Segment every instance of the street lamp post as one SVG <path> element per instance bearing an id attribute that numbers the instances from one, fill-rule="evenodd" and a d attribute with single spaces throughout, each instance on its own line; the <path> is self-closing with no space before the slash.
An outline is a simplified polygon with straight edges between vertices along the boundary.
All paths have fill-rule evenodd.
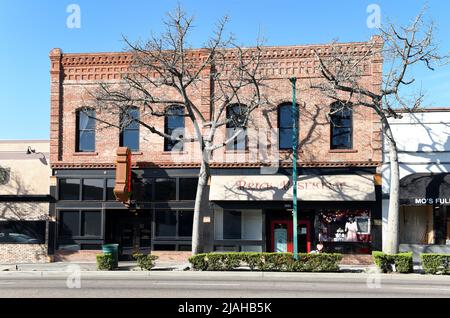
<path id="1" fill-rule="evenodd" d="M 293 94 L 292 106 L 293 128 L 292 136 L 293 140 L 293 167 L 292 171 L 293 189 L 293 251 L 294 259 L 297 260 L 298 258 L 298 236 L 297 207 L 297 166 L 298 144 L 298 110 L 296 100 L 296 86 L 297 78 L 293 76 L 290 80 L 292 84 Z"/>

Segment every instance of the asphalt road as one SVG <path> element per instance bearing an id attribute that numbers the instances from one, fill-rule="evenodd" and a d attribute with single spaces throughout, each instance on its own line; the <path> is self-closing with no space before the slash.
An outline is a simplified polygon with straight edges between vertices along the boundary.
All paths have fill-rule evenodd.
<path id="1" fill-rule="evenodd" d="M 247 273 L 243 274 L 225 273 L 213 273 L 168 272 L 164 273 L 152 273 L 146 276 L 120 275 L 107 276 L 81 275 L 81 280 L 70 280 L 69 285 L 76 287 L 79 281 L 81 288 L 68 288 L 66 277 L 38 277 L 34 275 L 19 277 L 12 275 L 0 276 L 0 298 L 18 298 L 29 297 L 33 298 L 48 297 L 72 298 L 85 297 L 91 298 L 100 297 L 139 298 L 143 297 L 158 298 L 247 298 L 310 297 L 316 298 L 325 297 L 413 297 L 450 298 L 450 277 L 442 277 L 419 275 L 378 275 L 356 274 L 317 274 Z"/>

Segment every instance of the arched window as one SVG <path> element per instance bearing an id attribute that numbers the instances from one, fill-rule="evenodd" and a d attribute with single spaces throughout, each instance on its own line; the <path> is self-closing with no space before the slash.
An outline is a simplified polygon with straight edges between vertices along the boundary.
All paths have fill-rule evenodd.
<path id="1" fill-rule="evenodd" d="M 330 122 L 331 140 L 330 147 L 332 150 L 345 149 L 353 149 L 353 112 L 351 104 L 344 104 L 340 102 L 336 102 L 331 105 L 330 114 Z"/>
<path id="2" fill-rule="evenodd" d="M 94 109 L 85 109 L 76 111 L 76 152 L 95 152 L 95 139 L 96 119 L 96 114 Z"/>
<path id="3" fill-rule="evenodd" d="M 248 110 L 247 106 L 239 104 L 232 104 L 227 107 L 227 119 L 226 130 L 227 128 L 226 140 L 227 140 L 239 132 L 240 132 L 234 140 L 227 144 L 226 149 L 229 150 L 246 150 L 248 145 L 247 134 L 247 129 L 245 126 L 246 119 L 248 116 Z"/>
<path id="4" fill-rule="evenodd" d="M 293 120 L 292 103 L 282 103 L 278 108 L 278 118 L 279 140 L 279 150 L 289 150 L 293 148 Z"/>
<path id="5" fill-rule="evenodd" d="M 183 106 L 175 105 L 173 106 L 169 106 L 166 111 L 165 122 L 165 134 L 177 137 L 178 138 L 183 138 L 185 134 L 185 110 Z M 183 145 L 182 141 L 179 145 L 179 141 L 171 140 L 165 137 L 164 144 L 164 151 L 172 151 L 176 144 L 177 150 L 182 151 L 183 149 Z"/>
<path id="6" fill-rule="evenodd" d="M 140 113 L 138 107 L 133 107 L 125 110 L 121 115 L 121 121 L 120 126 L 122 129 L 120 135 L 120 147 L 128 147 L 132 151 L 139 151 L 140 126 L 139 122 L 140 118 Z"/>

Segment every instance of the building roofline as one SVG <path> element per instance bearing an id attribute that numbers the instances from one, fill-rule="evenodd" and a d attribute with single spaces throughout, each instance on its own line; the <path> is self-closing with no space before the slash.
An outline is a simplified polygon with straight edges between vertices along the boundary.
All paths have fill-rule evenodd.
<path id="1" fill-rule="evenodd" d="M 330 42 L 326 43 L 307 44 L 287 45 L 279 45 L 261 46 L 261 48 L 270 49 L 291 49 L 312 48 L 325 47 L 330 45 L 333 43 Z M 86 53 L 80 52 L 72 52 L 66 53 L 61 51 L 62 56 L 85 56 L 108 55 L 119 55 L 128 54 L 131 52 L 123 51 L 116 51 L 114 52 L 110 51 L 84 52 Z M 337 42 L 334 44 L 342 46 L 349 45 L 355 46 L 362 45 L 366 45 L 374 41 L 380 41 L 375 39 L 377 37 L 373 37 L 367 41 L 342 42 Z M 187 51 L 194 52 L 199 52 L 207 48 L 194 48 Z M 250 49 L 256 47 L 250 46 L 244 46 L 243 49 Z M 233 50 L 233 48 L 229 48 L 229 50 Z M 54 50 L 58 48 L 52 49 Z"/>

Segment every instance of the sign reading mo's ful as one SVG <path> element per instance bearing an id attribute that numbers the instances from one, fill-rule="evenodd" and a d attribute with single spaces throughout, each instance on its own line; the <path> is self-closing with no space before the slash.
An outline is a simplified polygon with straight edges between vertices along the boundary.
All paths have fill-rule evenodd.
<path id="1" fill-rule="evenodd" d="M 262 201 L 292 201 L 292 178 L 283 175 L 263 176 L 258 176 L 212 176 L 211 180 L 210 195 L 210 201 L 234 201 L 247 200 L 251 201 L 255 200 Z M 373 175 L 325 175 L 323 176 L 302 176 L 298 178 L 297 188 L 300 201 L 376 201 L 374 178 Z"/>

